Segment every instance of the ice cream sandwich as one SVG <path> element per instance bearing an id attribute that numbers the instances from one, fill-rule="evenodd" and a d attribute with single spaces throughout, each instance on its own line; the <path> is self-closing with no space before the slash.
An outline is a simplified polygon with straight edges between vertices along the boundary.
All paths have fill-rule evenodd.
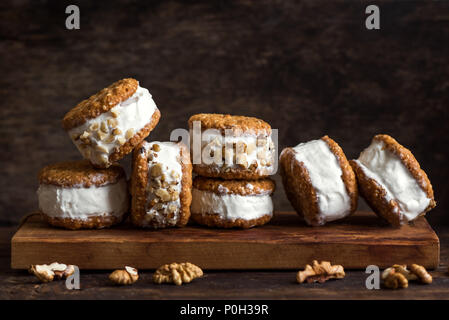
<path id="1" fill-rule="evenodd" d="M 361 194 L 374 211 L 374 212 L 394 226 L 399 226 L 405 223 L 412 221 L 421 216 L 436 206 L 432 186 L 425 172 L 421 169 L 419 164 L 410 150 L 406 149 L 393 138 L 388 135 L 380 134 L 373 138 L 370 146 L 363 150 L 357 160 L 351 160 L 351 164 L 356 173 L 360 191 Z"/>
<path id="2" fill-rule="evenodd" d="M 66 114 L 62 121 L 63 127 L 68 133 L 71 139 L 85 159 L 89 160 L 95 167 L 106 168 L 132 151 L 153 129 L 158 123 L 160 116 L 160 112 L 148 90 L 140 86 L 138 80 L 127 78 L 116 82 L 80 103 Z"/>
<path id="3" fill-rule="evenodd" d="M 356 177 L 341 147 L 333 140 L 326 135 L 320 139 L 298 144 L 295 148 L 285 148 L 280 155 L 280 172 L 287 197 L 298 214 L 302 216 L 308 225 L 318 226 L 347 217 L 355 211 L 357 207 L 358 193 Z"/>

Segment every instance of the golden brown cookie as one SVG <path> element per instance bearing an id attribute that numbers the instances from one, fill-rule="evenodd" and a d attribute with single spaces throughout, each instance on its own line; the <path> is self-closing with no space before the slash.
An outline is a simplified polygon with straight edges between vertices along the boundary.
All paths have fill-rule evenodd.
<path id="1" fill-rule="evenodd" d="M 131 213 L 131 220 L 134 225 L 141 227 L 162 228 L 175 226 L 180 227 L 185 226 L 190 216 L 190 212 L 192 179 L 192 167 L 188 149 L 183 143 L 167 142 L 151 142 L 143 141 L 135 150 L 133 154 L 133 169 L 131 183 L 132 206 Z"/>
<path id="2" fill-rule="evenodd" d="M 43 168 L 39 175 L 39 187 L 37 192 L 40 212 L 45 219 L 50 225 L 71 229 L 105 228 L 122 221 L 127 212 L 129 205 L 129 199 L 125 172 L 121 166 L 113 165 L 107 169 L 96 169 L 86 160 L 79 161 L 67 161 L 53 164 Z"/>
<path id="3" fill-rule="evenodd" d="M 346 217 L 353 213 L 357 207 L 358 193 L 356 177 L 341 147 L 333 140 L 326 135 L 320 139 L 300 144 L 293 148 L 285 148 L 282 152 L 280 158 L 280 171 L 287 197 L 298 214 L 302 216 L 309 225 L 316 226 L 323 225 L 327 222 L 338 220 Z"/>
<path id="4" fill-rule="evenodd" d="M 160 118 L 160 112 L 147 89 L 140 87 L 137 80 L 129 78 L 118 81 L 80 103 L 66 114 L 62 122 L 64 128 L 85 159 L 89 160 L 95 167 L 106 168 L 132 151 L 134 147 L 147 137 L 157 124 Z"/>
<path id="5" fill-rule="evenodd" d="M 356 174 L 361 194 L 377 215 L 383 218 L 394 226 L 399 226 L 403 224 L 414 220 L 418 217 L 423 215 L 437 205 L 434 199 L 432 186 L 425 172 L 421 169 L 419 164 L 411 152 L 400 144 L 393 138 L 384 134 L 374 136 L 371 145 L 362 152 L 357 160 L 352 160 L 351 164 Z"/>
<path id="6" fill-rule="evenodd" d="M 233 180 L 213 179 L 201 177 L 196 177 L 193 182 L 191 213 L 193 222 L 211 227 L 226 228 L 249 228 L 265 224 L 272 218 L 273 212 L 273 205 L 271 196 L 275 189 L 274 181 L 269 179 L 249 180 Z"/>
<path id="7" fill-rule="evenodd" d="M 256 118 L 250 117 L 219 114 L 195 114 L 189 120 L 191 153 L 193 166 L 193 171 L 199 175 L 207 177 L 215 177 L 225 179 L 260 179 L 275 173 L 275 146 L 272 139 L 272 134 L 270 125 L 264 121 Z"/>

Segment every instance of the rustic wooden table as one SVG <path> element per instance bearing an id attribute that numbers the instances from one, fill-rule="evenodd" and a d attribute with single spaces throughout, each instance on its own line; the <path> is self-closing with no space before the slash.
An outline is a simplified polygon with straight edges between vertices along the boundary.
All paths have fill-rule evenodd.
<path id="1" fill-rule="evenodd" d="M 366 290 L 365 285 L 365 280 L 367 276 L 363 271 L 348 271 L 345 280 L 329 281 L 323 284 L 314 284 L 298 285 L 295 281 L 295 271 L 285 271 L 259 272 L 255 271 L 239 272 L 206 272 L 203 278 L 195 281 L 188 285 L 178 287 L 171 285 L 156 285 L 151 282 L 152 272 L 142 272 L 140 280 L 132 286 L 124 287 L 114 287 L 108 280 L 108 272 L 89 272 L 81 270 L 81 290 L 67 290 L 63 281 L 55 281 L 50 283 L 42 284 L 33 276 L 29 275 L 26 271 L 18 271 L 10 269 L 10 240 L 16 229 L 15 227 L 0 227 L 0 294 L 0 299 L 175 299 L 395 299 L 449 299 L 449 276 L 447 272 L 449 257 L 449 227 L 441 228 L 436 230 L 441 242 L 441 260 L 440 267 L 432 272 L 435 281 L 430 285 L 411 284 L 408 289 L 394 291 L 385 289 L 375 290 Z"/>

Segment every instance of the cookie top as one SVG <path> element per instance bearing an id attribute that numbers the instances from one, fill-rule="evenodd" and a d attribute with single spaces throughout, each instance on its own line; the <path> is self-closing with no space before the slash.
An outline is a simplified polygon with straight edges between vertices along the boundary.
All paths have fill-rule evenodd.
<path id="1" fill-rule="evenodd" d="M 225 194 L 248 195 L 264 195 L 273 193 L 275 189 L 275 182 L 271 179 L 247 180 L 231 180 L 213 179 L 197 176 L 193 181 L 193 187 L 199 190 L 213 192 L 213 193 L 225 195 Z"/>
<path id="2" fill-rule="evenodd" d="M 39 180 L 40 184 L 49 184 L 64 187 L 88 188 L 92 186 L 102 186 L 107 184 L 116 183 L 121 178 L 125 178 L 125 173 L 122 167 L 118 165 L 113 165 L 106 169 L 96 169 L 86 160 L 79 160 L 75 161 L 67 161 L 55 163 L 42 168 L 39 174 Z"/>
<path id="3" fill-rule="evenodd" d="M 95 118 L 101 114 L 108 111 L 118 104 L 132 96 L 136 91 L 139 84 L 137 80 L 130 78 L 126 78 L 113 83 L 108 87 L 103 89 L 97 93 L 86 99 L 81 102 L 67 113 L 62 120 L 63 129 L 68 130 L 83 124 L 86 120 Z"/>
<path id="4" fill-rule="evenodd" d="M 429 199 L 434 199 L 434 195 L 432 186 L 428 178 L 426 173 L 421 169 L 418 162 L 414 156 L 411 151 L 403 146 L 390 136 L 385 134 L 379 134 L 373 137 L 373 141 L 379 141 L 384 142 L 385 148 L 397 156 L 406 167 L 422 189 L 426 194 Z"/>
<path id="5" fill-rule="evenodd" d="M 233 115 L 225 114 L 211 114 L 204 113 L 191 116 L 188 121 L 190 130 L 193 126 L 193 121 L 201 121 L 201 130 L 203 131 L 209 129 L 220 129 L 224 134 L 224 130 L 229 129 L 239 129 L 243 131 L 249 131 L 253 132 L 257 134 L 271 134 L 271 126 L 266 122 L 257 118 L 251 117 Z"/>

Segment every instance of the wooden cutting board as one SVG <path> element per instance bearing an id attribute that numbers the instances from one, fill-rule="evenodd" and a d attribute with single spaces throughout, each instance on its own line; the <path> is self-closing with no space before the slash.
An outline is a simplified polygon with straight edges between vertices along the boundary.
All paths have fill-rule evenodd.
<path id="1" fill-rule="evenodd" d="M 190 261 L 205 269 L 298 269 L 315 259 L 320 260 L 328 260 L 335 264 L 341 264 L 348 269 L 364 269 L 368 265 L 373 264 L 383 268 L 397 263 L 402 264 L 416 263 L 429 268 L 436 268 L 439 263 L 439 239 L 435 233 L 424 218 L 420 218 L 412 224 L 396 229 L 383 224 L 372 212 L 358 212 L 353 216 L 344 221 L 329 224 L 323 227 L 307 227 L 294 212 L 278 212 L 268 225 L 246 230 L 232 230 L 214 229 L 195 226 L 157 230 L 147 230 L 135 229 L 126 224 L 110 229 L 73 231 L 49 227 L 36 215 L 29 216 L 12 238 L 11 255 L 11 267 L 17 269 L 26 269 L 31 264 L 39 264 L 55 262 L 78 265 L 82 269 L 114 269 L 129 265 L 141 269 L 154 269 L 165 263 Z"/>

